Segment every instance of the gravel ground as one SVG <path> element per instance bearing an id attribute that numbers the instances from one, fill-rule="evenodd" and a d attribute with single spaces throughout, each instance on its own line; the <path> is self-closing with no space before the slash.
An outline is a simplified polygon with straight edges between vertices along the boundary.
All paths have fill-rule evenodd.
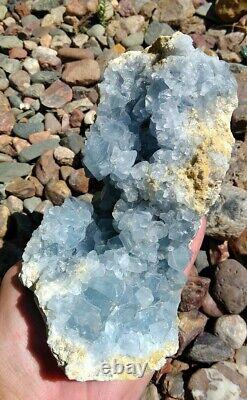
<path id="1" fill-rule="evenodd" d="M 207 234 L 186 287 L 183 291 L 179 314 L 181 329 L 181 345 L 177 356 L 169 361 L 154 377 L 143 398 L 147 400 L 166 399 L 224 399 L 216 383 L 222 380 L 224 388 L 233 388 L 231 400 L 247 398 L 245 380 L 247 357 L 245 311 L 247 303 L 247 157 L 247 9 L 246 0 L 227 1 L 219 0 L 215 4 L 201 0 L 119 0 L 40 0 L 30 1 L 0 0 L 0 242 L 0 276 L 21 257 L 23 250 L 33 231 L 39 224 L 45 209 L 54 205 L 59 205 L 70 195 L 91 200 L 100 189 L 100 185 L 87 177 L 82 164 L 81 156 L 84 148 L 85 132 L 95 120 L 99 95 L 97 87 L 108 61 L 128 50 L 139 50 L 148 46 L 161 34 L 168 35 L 178 30 L 190 35 L 195 45 L 211 56 L 217 56 L 228 62 L 238 82 L 239 106 L 232 117 L 232 130 L 236 140 L 230 167 L 223 186 L 220 198 L 208 218 Z"/>

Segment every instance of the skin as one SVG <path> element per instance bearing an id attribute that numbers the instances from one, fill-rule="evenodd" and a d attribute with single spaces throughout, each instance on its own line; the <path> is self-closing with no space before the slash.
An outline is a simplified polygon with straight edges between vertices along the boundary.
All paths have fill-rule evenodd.
<path id="1" fill-rule="evenodd" d="M 6 274 L 2 281 L 0 293 L 0 400 L 113 400 L 139 400 L 152 375 L 147 375 L 138 380 L 130 381 L 98 382 L 94 381 L 82 383 L 68 380 L 59 368 L 46 343 L 46 336 L 44 322 L 34 302 L 32 293 L 21 285 L 18 278 L 20 264 L 12 267 Z M 205 220 L 202 220 L 201 227 L 191 245 L 192 259 L 184 271 L 188 275 L 201 245 L 205 230 Z"/>

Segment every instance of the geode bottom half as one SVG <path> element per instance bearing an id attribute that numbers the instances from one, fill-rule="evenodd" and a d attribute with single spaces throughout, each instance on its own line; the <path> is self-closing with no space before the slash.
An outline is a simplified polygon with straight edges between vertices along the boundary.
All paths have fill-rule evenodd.
<path id="1" fill-rule="evenodd" d="M 60 207 L 53 207 L 46 212 L 42 224 L 34 233 L 25 250 L 21 275 L 22 282 L 34 292 L 48 328 L 48 345 L 69 378 L 82 381 L 89 380 L 133 379 L 162 366 L 167 356 L 175 354 L 178 348 L 178 334 L 177 313 L 181 289 L 185 282 L 184 269 L 190 258 L 189 245 L 199 227 L 201 217 L 215 201 L 228 166 L 233 140 L 230 129 L 231 114 L 236 105 L 236 85 L 225 63 L 193 48 L 191 38 L 178 32 L 171 37 L 161 37 L 149 48 L 142 52 L 129 52 L 110 62 L 100 86 L 101 98 L 96 121 L 87 137 L 84 164 L 94 177 L 104 182 L 100 200 L 91 204 L 71 198 Z"/>

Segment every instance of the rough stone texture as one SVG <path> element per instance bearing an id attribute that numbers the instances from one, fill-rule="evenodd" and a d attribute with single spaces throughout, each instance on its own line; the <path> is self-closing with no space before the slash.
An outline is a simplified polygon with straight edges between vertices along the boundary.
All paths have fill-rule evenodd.
<path id="1" fill-rule="evenodd" d="M 191 396 L 193 400 L 218 400 L 222 399 L 233 400 L 243 400 L 247 398 L 247 386 L 246 388 L 247 371 L 246 367 L 236 365 L 236 364 L 228 362 L 221 362 L 214 365 L 210 368 L 203 368 L 194 373 L 190 379 L 188 386 Z"/>
<path id="2" fill-rule="evenodd" d="M 247 1 L 245 0 L 217 0 L 215 9 L 218 16 L 224 21 L 229 23 L 230 22 L 237 21 L 242 16 L 246 14 L 247 6 Z"/>
<path id="3" fill-rule="evenodd" d="M 223 361 L 227 360 L 232 357 L 233 357 L 234 353 L 233 349 L 222 340 L 218 337 L 209 333 L 204 332 L 203 334 L 197 337 L 190 350 L 188 350 L 187 355 L 190 360 L 201 363 L 213 363 L 219 361 Z"/>
<path id="4" fill-rule="evenodd" d="M 5 162 L 1 162 L 0 165 L 0 182 L 7 182 L 16 177 L 21 177 L 26 176 L 30 174 L 32 170 L 32 166 L 28 164 L 24 163 Z"/>
<path id="5" fill-rule="evenodd" d="M 55 81 L 57 82 L 52 83 L 52 85 L 47 89 L 46 90 L 41 97 L 41 103 L 45 106 L 49 108 L 59 108 L 64 106 L 64 105 L 72 100 L 73 93 L 71 88 L 60 80 Z"/>
<path id="6" fill-rule="evenodd" d="M 29 181 L 21 178 L 17 178 L 14 180 L 6 185 L 6 192 L 11 194 L 21 199 L 23 199 L 34 196 L 35 194 L 35 190 L 34 185 Z"/>
<path id="7" fill-rule="evenodd" d="M 202 333 L 204 329 L 208 319 L 205 315 L 195 309 L 188 312 L 180 312 L 178 316 L 179 316 L 179 350 L 178 355 L 182 354 L 183 350 L 200 334 Z"/>
<path id="8" fill-rule="evenodd" d="M 76 61 L 69 63 L 65 64 L 65 66 L 62 77 L 63 80 L 68 83 L 75 84 L 90 85 L 95 83 L 99 81 L 100 77 L 100 69 L 97 61 L 89 59 L 83 59 L 85 60 Z"/>
<path id="9" fill-rule="evenodd" d="M 235 144 L 232 155 L 229 169 L 226 176 L 225 180 L 229 182 L 230 181 L 233 185 L 243 189 L 247 191 L 247 140 L 243 142 L 239 141 L 238 140 Z"/>
<path id="10" fill-rule="evenodd" d="M 247 225 L 247 191 L 243 189 L 235 187 L 230 184 L 224 184 L 221 191 L 220 196 L 218 200 L 212 208 L 208 216 L 207 221 L 207 234 L 216 238 L 223 239 L 231 237 L 238 238 L 243 231 Z"/>
<path id="11" fill-rule="evenodd" d="M 216 299 L 226 308 L 228 312 L 235 314 L 239 314 L 244 310 L 247 305 L 247 270 L 237 261 L 232 259 L 228 259 L 220 264 L 217 268 L 215 276 L 215 282 L 213 294 Z"/>
<path id="12" fill-rule="evenodd" d="M 89 179 L 90 178 L 86 177 L 84 169 L 77 169 L 79 170 L 72 171 L 69 177 L 68 182 L 69 187 L 73 190 L 78 193 L 86 193 L 88 192 L 89 184 Z"/>
<path id="13" fill-rule="evenodd" d="M 177 22 L 193 15 L 195 10 L 193 4 L 192 0 L 159 0 L 157 3 L 157 8 L 154 13 L 154 18 L 160 21 L 161 22 Z"/>
<path id="14" fill-rule="evenodd" d="M 238 315 L 225 315 L 217 319 L 215 326 L 215 333 L 226 343 L 233 349 L 238 349 L 244 344 L 247 334 L 247 329 L 246 324 L 243 318 Z"/>
<path id="15" fill-rule="evenodd" d="M 179 309 L 182 311 L 189 311 L 193 309 L 198 309 L 200 308 L 207 293 L 209 288 L 210 280 L 210 279 L 202 277 L 190 277 L 187 283 L 183 289 L 181 295 L 181 301 Z"/>
<path id="16" fill-rule="evenodd" d="M 35 172 L 36 176 L 43 185 L 46 185 L 51 179 L 58 180 L 59 172 L 59 167 L 55 162 L 53 155 L 53 150 L 49 150 L 45 152 L 41 156 L 36 163 L 35 168 Z"/>
<path id="17" fill-rule="evenodd" d="M 71 379 L 88 380 L 132 379 L 138 376 L 136 372 L 117 374 L 111 369 L 106 375 L 101 367 L 103 362 L 109 362 L 111 366 L 114 359 L 121 364 L 138 363 L 148 371 L 160 368 L 167 357 L 175 353 L 178 348 L 177 311 L 181 289 L 185 281 L 184 270 L 190 258 L 190 243 L 200 225 L 201 217 L 217 198 L 229 161 L 233 141 L 229 126 L 231 114 L 236 105 L 236 84 L 224 63 L 193 48 L 191 37 L 176 33 L 172 38 L 162 37 L 145 52 L 129 52 L 110 62 L 101 85 L 101 98 L 96 121 L 88 135 L 85 150 L 84 164 L 95 178 L 105 181 L 100 203 L 94 207 L 87 201 L 67 199 L 63 205 L 48 210 L 40 227 L 35 232 L 24 253 L 21 278 L 24 284 L 34 290 L 40 306 L 46 317 L 48 328 L 48 342 L 60 365 L 64 366 L 66 375 Z M 69 193 L 64 181 L 50 181 L 45 188 L 46 197 L 59 205 Z"/>
<path id="18" fill-rule="evenodd" d="M 0 238 L 3 238 L 5 235 L 7 231 L 8 225 L 8 221 L 10 213 L 10 212 L 7 206 L 3 205 L 0 205 Z"/>

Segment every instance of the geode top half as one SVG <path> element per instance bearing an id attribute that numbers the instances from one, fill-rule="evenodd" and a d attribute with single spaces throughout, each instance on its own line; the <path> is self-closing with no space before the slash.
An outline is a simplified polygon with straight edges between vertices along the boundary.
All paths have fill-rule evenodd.
<path id="1" fill-rule="evenodd" d="M 96 121 L 88 135 L 84 163 L 88 170 L 99 180 L 105 181 L 100 201 L 93 205 L 71 198 L 60 207 L 50 208 L 45 215 L 42 224 L 34 233 L 25 250 L 21 278 L 23 283 L 34 291 L 48 327 L 48 344 L 69 378 L 82 381 L 89 380 L 130 379 L 138 376 L 137 369 L 128 369 L 129 365 L 140 365 L 146 372 L 162 367 L 166 357 L 174 354 L 178 347 L 177 311 L 181 289 L 185 281 L 183 271 L 190 258 L 189 245 L 199 227 L 201 218 L 215 201 L 228 166 L 233 140 L 230 129 L 231 114 L 237 104 L 236 84 L 225 63 L 194 48 L 188 36 L 178 33 L 170 37 L 161 37 L 146 51 L 129 52 L 109 63 L 100 86 L 101 98 Z M 121 374 L 111 367 L 113 363 L 122 365 Z"/>

